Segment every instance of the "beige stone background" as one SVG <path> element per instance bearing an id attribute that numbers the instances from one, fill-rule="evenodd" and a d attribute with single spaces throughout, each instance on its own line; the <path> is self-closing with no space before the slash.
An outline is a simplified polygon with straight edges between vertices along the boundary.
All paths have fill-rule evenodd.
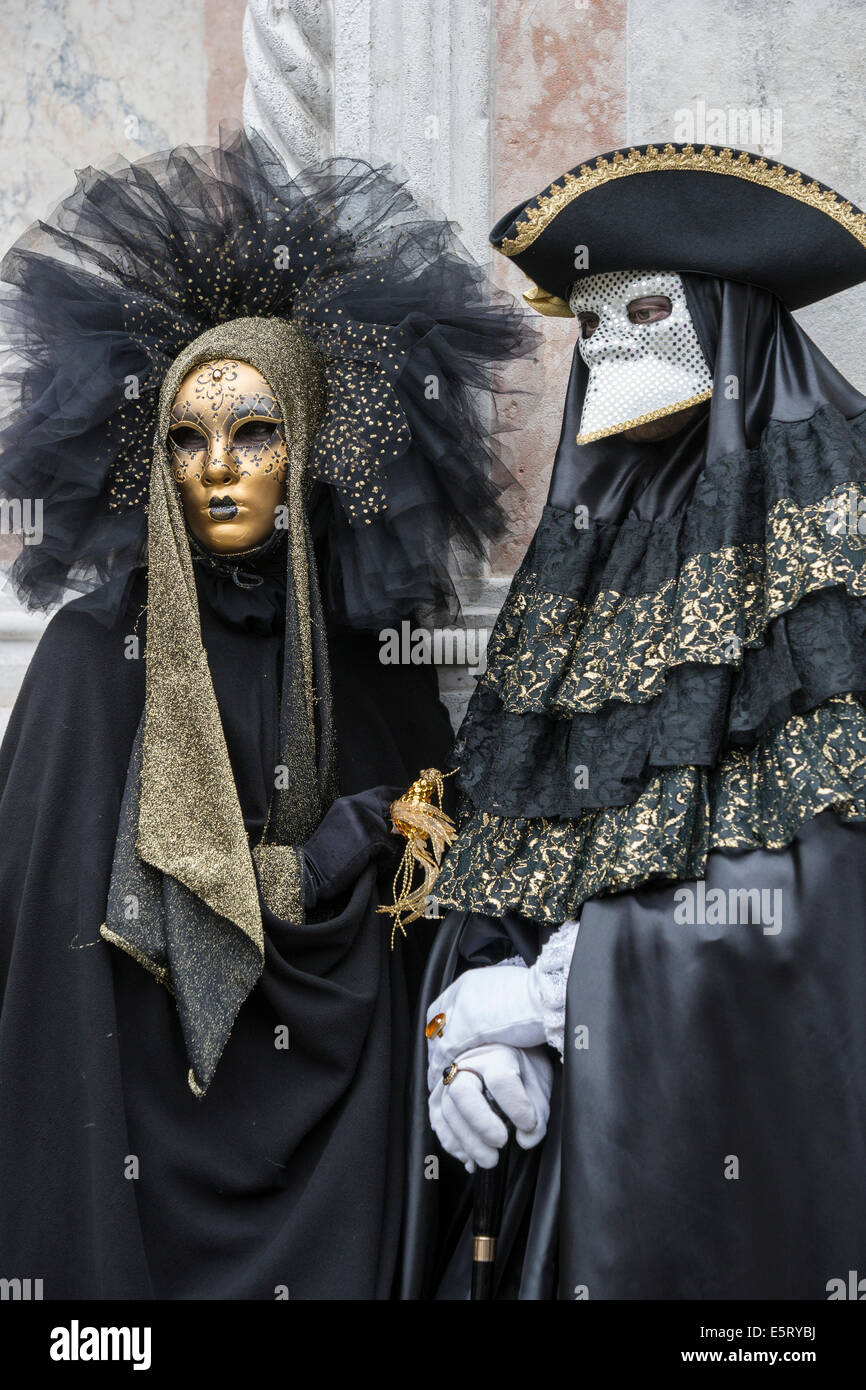
<path id="1" fill-rule="evenodd" d="M 215 135 L 221 116 L 240 118 L 245 71 L 241 43 L 245 0 L 151 0 L 135 7 L 126 0 L 4 0 L 0 8 L 0 244 L 4 249 L 22 228 L 59 200 L 74 184 L 73 170 L 121 155 L 130 160 L 181 142 L 203 143 Z"/>
<path id="2" fill-rule="evenodd" d="M 710 111 L 766 117 L 767 129 L 696 132 L 696 137 L 762 151 L 829 183 L 862 207 L 866 202 L 866 2 L 855 0 L 249 0 L 250 50 L 259 78 L 258 97 L 269 134 L 282 134 L 286 151 L 351 153 L 400 162 L 423 194 L 458 221 L 472 250 L 483 256 L 485 228 L 516 203 L 582 160 L 621 145 L 684 138 L 682 121 Z M 222 118 L 240 118 L 246 72 L 241 39 L 245 0 L 153 0 L 138 6 L 119 0 L 1 0 L 0 28 L 0 249 L 71 186 L 74 168 L 213 137 Z M 517 397 L 510 409 L 509 463 L 523 490 L 512 493 L 512 538 L 497 551 L 476 613 L 489 615 L 525 548 L 544 502 L 575 329 L 569 320 L 539 320 L 545 347 L 527 382 L 537 396 L 534 407 Z M 801 314 L 815 340 L 858 386 L 866 390 L 863 346 L 866 291 L 858 288 Z M 16 690 L 40 622 L 16 611 L 7 594 L 0 597 L 0 718 Z M 525 288 L 518 272 L 500 259 L 494 273 L 517 295 Z"/>

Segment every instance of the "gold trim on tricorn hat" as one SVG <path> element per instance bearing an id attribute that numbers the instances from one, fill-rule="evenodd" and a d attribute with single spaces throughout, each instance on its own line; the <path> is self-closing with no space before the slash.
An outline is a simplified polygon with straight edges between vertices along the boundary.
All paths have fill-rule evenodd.
<path id="1" fill-rule="evenodd" d="M 743 243 L 751 237 L 756 248 L 754 281 L 775 292 L 794 309 L 866 279 L 866 214 L 829 187 L 795 169 L 731 147 L 667 144 L 619 149 L 575 168 L 502 218 L 490 235 L 493 247 L 517 263 L 535 282 L 523 298 L 546 316 L 571 316 L 565 281 L 612 270 L 641 269 L 677 269 L 750 280 L 744 270 Z M 589 256 L 593 263 L 574 270 L 572 230 L 582 243 L 588 226 L 593 229 L 595 209 L 590 213 L 590 196 L 628 179 L 632 181 L 628 199 L 618 203 L 624 229 L 631 220 L 635 259 L 627 262 L 627 252 L 621 251 L 614 264 L 604 253 Z M 730 179 L 729 218 L 714 225 L 713 233 L 718 251 L 716 257 L 704 255 L 709 218 L 702 219 L 702 176 L 709 174 Z M 647 181 L 633 179 L 638 174 L 665 175 L 675 173 L 691 176 L 686 209 L 671 204 L 668 225 L 664 226 L 664 206 L 672 191 L 669 183 L 656 198 L 647 198 Z M 763 224 L 755 226 L 755 204 L 744 205 L 735 193 L 747 185 L 792 201 L 796 212 L 787 207 L 783 224 L 780 207 L 771 200 L 762 205 Z M 676 266 L 665 263 L 665 246 L 684 245 Z M 768 283 L 765 265 L 773 255 L 779 267 L 778 283 Z M 651 265 L 645 259 L 652 249 L 653 227 L 659 239 L 659 260 Z M 604 208 L 604 222 L 611 227 L 613 207 Z M 845 234 L 842 238 L 827 237 L 831 225 Z M 814 211 L 824 215 L 828 223 L 809 221 Z M 699 264 L 688 264 L 690 241 Z M 773 244 L 773 222 L 784 239 Z M 642 216 L 645 203 L 652 203 L 652 217 Z M 741 254 L 730 257 L 727 253 L 734 243 Z"/>

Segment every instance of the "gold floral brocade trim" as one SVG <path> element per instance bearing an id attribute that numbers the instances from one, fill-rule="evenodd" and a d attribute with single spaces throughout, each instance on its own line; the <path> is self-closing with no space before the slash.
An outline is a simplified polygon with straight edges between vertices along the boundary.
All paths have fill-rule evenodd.
<path id="1" fill-rule="evenodd" d="M 570 820 L 510 819 L 478 811 L 467 817 L 442 866 L 436 889 L 439 902 L 445 906 L 499 916 L 509 908 L 537 920 L 565 922 L 591 897 L 630 890 L 652 880 L 688 880 L 703 877 L 707 854 L 715 850 L 782 849 L 789 845 L 802 825 L 828 809 L 849 820 L 866 820 L 866 709 L 858 697 L 839 696 L 805 715 L 794 716 L 755 748 L 731 750 L 714 769 L 683 765 L 659 772 L 633 804 L 596 809 Z"/>
<path id="2" fill-rule="evenodd" d="M 805 179 L 801 173 L 753 154 L 705 145 L 700 150 L 689 144 L 680 148 L 667 143 L 662 149 L 651 144 L 642 150 L 633 147 L 625 154 L 619 151 L 608 157 L 599 156 L 592 165 L 581 164 L 579 174 L 567 173 L 537 198 L 534 206 L 523 208 L 514 238 L 504 240 L 496 249 L 506 256 L 512 257 L 527 249 L 561 212 L 578 197 L 615 179 L 648 172 L 673 171 L 705 172 L 736 177 L 769 188 L 825 213 L 866 247 L 866 215 L 831 189 L 823 188 L 817 181 Z"/>
<path id="3" fill-rule="evenodd" d="M 688 663 L 741 666 L 745 648 L 761 646 L 768 622 L 792 610 L 808 594 L 838 584 L 857 597 L 866 597 L 866 536 L 847 524 L 831 530 L 843 507 L 866 502 L 866 490 L 846 483 L 813 505 L 801 506 L 788 497 L 776 503 L 769 514 L 765 541 L 691 555 L 683 563 L 678 574 L 653 592 L 629 597 L 613 589 L 602 590 L 589 605 L 576 598 L 537 587 L 531 579 L 507 598 L 491 638 L 486 671 L 479 684 L 495 689 L 509 713 L 552 712 L 562 714 L 597 712 L 610 699 L 642 704 L 657 697 L 671 668 Z"/>

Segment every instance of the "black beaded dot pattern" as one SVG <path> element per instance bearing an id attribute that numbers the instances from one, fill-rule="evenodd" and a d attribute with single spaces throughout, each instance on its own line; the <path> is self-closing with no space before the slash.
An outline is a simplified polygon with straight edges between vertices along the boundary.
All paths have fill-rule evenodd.
<path id="1" fill-rule="evenodd" d="M 599 319 L 590 336 L 579 336 L 579 351 L 590 372 L 581 415 L 578 442 L 588 442 L 662 415 L 711 393 L 713 379 L 692 321 L 681 277 L 674 273 L 625 271 L 601 274 L 576 282 L 568 302 L 576 317 L 590 313 Z M 631 322 L 628 306 L 645 296 L 665 296 L 671 303 L 671 314 L 654 322 Z"/>

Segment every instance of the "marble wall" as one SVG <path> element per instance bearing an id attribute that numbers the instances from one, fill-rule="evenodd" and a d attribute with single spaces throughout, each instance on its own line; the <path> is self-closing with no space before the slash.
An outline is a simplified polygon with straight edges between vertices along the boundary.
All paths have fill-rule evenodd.
<path id="1" fill-rule="evenodd" d="M 538 0 L 534 5 L 518 0 L 496 0 L 494 14 L 495 50 L 494 117 L 491 168 L 493 221 L 580 161 L 625 143 L 628 0 L 603 0 L 581 6 L 559 0 Z M 493 555 L 494 570 L 508 574 L 517 567 L 536 525 L 546 494 L 552 461 L 560 431 L 562 407 L 574 343 L 574 320 L 538 318 L 544 341 L 538 368 L 527 374 L 524 384 L 531 398 L 514 401 L 511 425 L 526 421 L 522 436 L 514 436 L 509 465 L 522 488 L 512 499 L 513 537 Z M 506 260 L 496 255 L 496 276 L 518 298 L 527 287 L 525 276 Z"/>
<path id="2" fill-rule="evenodd" d="M 115 0 L 2 0 L 0 7 L 0 253 L 30 223 L 72 189 L 75 168 L 104 164 L 119 155 L 131 159 L 184 141 L 203 143 L 215 134 L 221 118 L 240 120 L 245 73 L 241 43 L 245 0 L 152 0 L 137 6 Z M 45 622 L 42 616 L 22 613 L 9 590 L 0 586 L 0 733 Z"/>
<path id="3" fill-rule="evenodd" d="M 131 159 L 185 140 L 200 144 L 213 134 L 221 117 L 240 119 L 244 72 L 240 37 L 245 7 L 244 0 L 153 0 L 139 7 L 116 0 L 4 0 L 0 10 L 0 147 L 3 151 L 0 184 L 0 246 L 5 247 L 23 227 L 72 187 L 74 168 L 103 162 L 118 154 Z"/>

